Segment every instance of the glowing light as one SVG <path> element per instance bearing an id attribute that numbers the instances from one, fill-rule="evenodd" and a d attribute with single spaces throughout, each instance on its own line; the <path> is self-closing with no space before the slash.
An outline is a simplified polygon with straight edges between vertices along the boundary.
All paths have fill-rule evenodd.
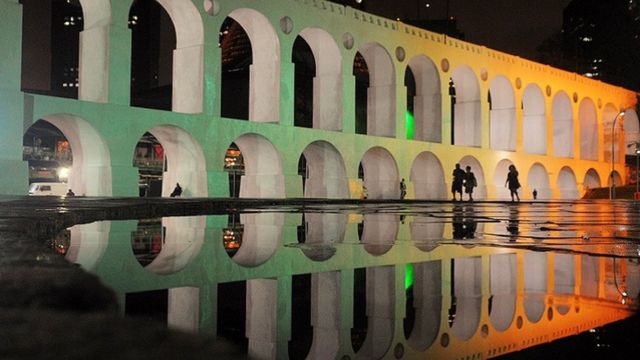
<path id="1" fill-rule="evenodd" d="M 58 168 L 57 172 L 58 174 L 58 178 L 61 180 L 68 179 L 70 173 L 70 169 L 66 167 L 60 167 L 62 168 Z"/>
<path id="2" fill-rule="evenodd" d="M 406 139 L 413 139 L 414 137 L 414 117 L 412 113 L 408 111 L 405 114 L 406 134 Z"/>
<path id="3" fill-rule="evenodd" d="M 414 281 L 414 271 L 413 264 L 406 264 L 405 267 L 405 290 L 412 286 Z"/>

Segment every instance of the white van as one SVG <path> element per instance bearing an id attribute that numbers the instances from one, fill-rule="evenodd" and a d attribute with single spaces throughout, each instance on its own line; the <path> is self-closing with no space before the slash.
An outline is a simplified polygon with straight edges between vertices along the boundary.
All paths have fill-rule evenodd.
<path id="1" fill-rule="evenodd" d="M 36 182 L 31 184 L 29 190 L 28 194 L 31 196 L 43 196 L 47 195 L 54 196 L 64 196 L 67 192 L 67 183 L 51 182 Z"/>

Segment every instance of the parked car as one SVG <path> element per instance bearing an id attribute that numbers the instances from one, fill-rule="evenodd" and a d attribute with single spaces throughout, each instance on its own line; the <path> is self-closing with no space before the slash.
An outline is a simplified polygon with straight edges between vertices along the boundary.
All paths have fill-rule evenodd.
<path id="1" fill-rule="evenodd" d="M 43 196 L 47 195 L 52 196 L 64 196 L 67 192 L 68 187 L 67 183 L 53 182 L 35 182 L 30 185 L 29 192 L 28 192 L 30 196 Z"/>

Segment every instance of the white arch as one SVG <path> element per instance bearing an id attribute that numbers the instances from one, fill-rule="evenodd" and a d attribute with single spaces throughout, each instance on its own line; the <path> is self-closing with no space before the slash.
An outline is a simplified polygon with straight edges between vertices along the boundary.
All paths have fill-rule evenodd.
<path id="1" fill-rule="evenodd" d="M 324 30 L 319 28 L 312 27 L 303 29 L 299 34 L 308 44 L 314 56 L 316 64 L 316 75 L 313 81 L 313 128 L 338 131 L 342 130 L 342 98 L 343 94 L 342 81 L 342 56 L 339 48 L 332 36 Z"/>
<path id="2" fill-rule="evenodd" d="M 569 309 L 567 296 L 573 296 L 575 292 L 575 266 L 574 255 L 569 254 L 553 253 L 554 261 L 554 283 L 553 294 L 556 295 L 555 302 L 557 311 L 563 315 L 567 313 Z M 561 295 L 560 297 L 556 296 Z"/>
<path id="3" fill-rule="evenodd" d="M 173 53 L 172 100 L 172 111 L 187 113 L 198 113 L 202 111 L 203 101 L 204 59 L 204 29 L 202 19 L 199 12 L 191 0 L 156 0 L 167 12 L 173 22 L 176 33 L 176 48 Z"/>
<path id="4" fill-rule="evenodd" d="M 512 86 L 509 80 L 505 76 L 501 75 L 496 77 L 491 81 L 489 90 L 491 98 L 490 123 L 490 148 L 500 150 L 516 151 L 516 132 L 515 99 L 515 94 Z"/>
<path id="5" fill-rule="evenodd" d="M 537 252 L 529 251 L 524 253 L 524 267 L 523 271 L 524 277 L 524 309 L 528 320 L 533 323 L 537 323 L 543 316 L 545 308 L 545 300 L 547 289 L 547 253 L 543 252 Z"/>
<path id="6" fill-rule="evenodd" d="M 285 195 L 284 180 L 281 157 L 277 150 L 270 141 L 261 135 L 253 133 L 249 133 L 241 136 L 234 141 L 243 155 L 245 167 L 245 175 L 241 177 L 240 197 L 255 198 L 283 198 Z"/>
<path id="7" fill-rule="evenodd" d="M 440 143 L 442 139 L 441 131 L 442 103 L 440 77 L 437 68 L 432 60 L 424 55 L 417 55 L 411 59 L 408 65 L 414 76 L 416 88 L 416 93 L 414 99 L 414 139 Z"/>
<path id="8" fill-rule="evenodd" d="M 470 166 L 471 170 L 474 174 L 476 178 L 478 186 L 474 190 L 473 195 L 474 199 L 482 199 L 486 198 L 487 192 L 487 184 L 485 180 L 484 171 L 479 161 L 473 156 L 467 155 L 462 158 L 458 163 L 460 164 L 462 169 L 465 170 L 466 166 Z"/>
<path id="9" fill-rule="evenodd" d="M 615 186 L 621 186 L 623 183 L 622 177 L 618 171 L 616 170 L 612 172 L 608 178 L 607 185 L 607 187 L 609 187 L 613 184 L 611 182 L 613 178 Z"/>
<path id="10" fill-rule="evenodd" d="M 574 173 L 572 169 L 565 165 L 560 171 L 558 175 L 557 182 L 557 186 L 559 193 L 561 199 L 578 199 L 579 195 L 576 178 Z"/>
<path id="11" fill-rule="evenodd" d="M 620 131 L 623 127 L 623 119 L 619 118 L 616 121 L 615 125 L 616 125 L 615 129 L 612 129 L 614 119 L 618 116 L 619 112 L 616 106 L 610 103 L 605 105 L 602 114 L 602 119 L 604 130 L 604 139 L 603 143 L 604 161 L 611 162 L 612 141 L 613 143 L 613 150 L 615 154 L 614 161 L 619 162 L 619 152 L 622 133 Z"/>
<path id="12" fill-rule="evenodd" d="M 598 291 L 600 276 L 599 272 L 600 268 L 600 257 L 585 255 L 580 256 L 581 262 L 581 273 L 580 292 L 580 296 L 584 297 L 597 298 L 598 296 Z"/>
<path id="13" fill-rule="evenodd" d="M 395 115 L 396 104 L 395 97 L 396 89 L 394 64 L 387 50 L 381 44 L 374 42 L 370 42 L 361 46 L 358 50 L 365 60 L 369 71 L 369 75 L 370 83 L 367 92 L 367 134 L 379 136 L 394 137 L 396 132 Z"/>
<path id="14" fill-rule="evenodd" d="M 204 239 L 206 220 L 206 216 L 191 216 L 187 217 L 162 217 L 163 239 L 161 251 L 153 261 L 144 268 L 146 270 L 156 274 L 166 275 L 175 273 L 183 269 L 191 263 L 198 255 L 204 243 Z"/>
<path id="15" fill-rule="evenodd" d="M 347 176 L 343 158 L 339 152 L 331 143 L 324 141 L 315 141 L 307 146 L 302 153 L 306 159 L 307 170 L 306 173 L 307 178 L 305 183 L 304 196 L 308 198 L 349 198 L 349 193 Z"/>
<path id="16" fill-rule="evenodd" d="M 42 117 L 42 119 L 52 124 L 58 128 L 69 142 L 73 156 L 73 162 L 71 172 L 68 181 L 69 186 L 77 195 L 96 196 L 112 196 L 112 188 L 111 163 L 108 146 L 102 137 L 90 123 L 83 119 L 71 114 L 53 114 Z"/>
<path id="17" fill-rule="evenodd" d="M 369 253 L 376 256 L 382 255 L 389 251 L 397 238 L 399 226 L 399 217 L 395 214 L 374 213 L 370 214 L 364 214 L 363 221 L 363 230 L 361 240 L 365 250 Z"/>
<path id="18" fill-rule="evenodd" d="M 109 240 L 111 221 L 101 221 L 92 223 L 79 225 L 75 225 L 70 228 L 70 244 L 65 257 L 69 262 L 81 265 L 83 269 L 90 271 L 94 270 L 96 266 L 100 261 L 105 253 Z"/>
<path id="19" fill-rule="evenodd" d="M 452 77 L 456 93 L 456 102 L 454 108 L 454 125 L 453 123 L 454 139 L 453 144 L 467 146 L 481 146 L 481 119 L 480 90 L 478 80 L 472 69 L 469 66 L 463 65 L 454 70 Z"/>
<path id="20" fill-rule="evenodd" d="M 471 338 L 476 331 L 480 321 L 482 297 L 481 280 L 482 274 L 481 257 L 463 257 L 453 259 L 454 265 L 454 269 L 453 273 L 454 279 L 454 295 L 456 298 L 456 315 L 451 328 L 452 333 L 461 340 L 467 340 Z"/>
<path id="21" fill-rule="evenodd" d="M 636 155 L 636 147 L 632 144 L 640 142 L 640 125 L 638 115 L 634 109 L 630 108 L 625 110 L 624 121 L 625 143 L 626 145 L 627 143 L 626 152 L 627 155 Z"/>
<path id="22" fill-rule="evenodd" d="M 330 271 L 311 274 L 311 293 L 313 304 L 311 307 L 311 324 L 313 328 L 313 338 L 311 347 L 307 359 L 337 358 L 339 353 L 341 336 L 345 329 L 341 325 L 340 283 L 341 277 L 340 271 Z"/>
<path id="23" fill-rule="evenodd" d="M 501 199 L 510 199 L 510 190 L 504 186 L 509 172 L 509 166 L 514 165 L 512 161 L 508 159 L 502 159 L 497 165 L 494 173 L 493 180 L 493 185 L 495 189 L 495 194 L 496 198 Z"/>
<path id="24" fill-rule="evenodd" d="M 206 197 L 208 193 L 207 184 L 207 175 L 205 161 L 203 152 L 200 146 L 193 137 L 184 130 L 174 125 L 159 125 L 148 130 L 161 144 L 163 148 L 167 163 L 167 170 L 163 174 L 163 183 L 162 196 L 169 196 L 176 184 L 179 183 L 183 189 L 182 197 Z"/>
<path id="25" fill-rule="evenodd" d="M 364 154 L 361 162 L 364 173 L 364 184 L 367 188 L 368 192 L 368 198 L 373 199 L 386 199 L 399 197 L 399 175 L 397 165 L 393 157 L 389 151 L 382 147 L 373 147 Z"/>
<path id="26" fill-rule="evenodd" d="M 573 112 L 571 102 L 569 96 L 563 91 L 559 91 L 554 97 L 552 103 L 553 127 L 553 155 L 560 157 L 574 157 L 573 148 L 574 141 L 573 120 Z"/>
<path id="27" fill-rule="evenodd" d="M 240 8 L 231 12 L 228 16 L 240 24 L 247 34 L 251 43 L 253 62 L 250 66 L 249 115 L 249 121 L 279 123 L 280 79 L 280 43 L 276 32 L 268 19 L 262 14 L 255 10 L 247 8 Z"/>
<path id="28" fill-rule="evenodd" d="M 419 154 L 414 160 L 411 168 L 411 172 L 409 180 L 413 183 L 416 199 L 447 199 L 447 192 L 443 167 L 439 159 L 431 152 L 426 151 Z"/>
<path id="29" fill-rule="evenodd" d="M 239 265 L 246 267 L 253 267 L 261 265 L 268 260 L 274 255 L 280 244 L 284 219 L 284 213 L 242 213 L 240 216 L 240 222 L 244 225 L 241 245 L 237 252 L 233 255 L 232 260 Z"/>
<path id="30" fill-rule="evenodd" d="M 428 349 L 433 343 L 437 337 L 440 326 L 442 302 L 442 268 L 441 261 L 437 260 L 414 264 L 414 279 L 413 286 L 415 317 L 415 322 L 411 334 L 407 340 L 410 346 L 416 351 L 422 352 Z"/>
<path id="31" fill-rule="evenodd" d="M 100 0 L 80 0 L 83 12 L 84 20 L 84 27 L 79 36 L 79 65 L 78 74 L 79 78 L 78 97 L 81 100 L 105 103 L 108 101 L 109 78 L 109 33 L 112 19 L 111 10 L 111 2 Z"/>
<path id="32" fill-rule="evenodd" d="M 537 199 L 551 199 L 553 196 L 550 184 L 549 176 L 546 169 L 543 164 L 538 163 L 534 163 L 529 170 L 527 178 L 528 193 L 532 193 L 534 189 L 537 191 Z"/>
<path id="33" fill-rule="evenodd" d="M 497 331 L 504 331 L 508 329 L 512 322 L 515 315 L 516 305 L 517 281 L 517 267 L 515 254 L 490 255 L 490 288 L 492 299 L 492 308 L 490 314 L 490 319 L 493 326 Z"/>
<path id="34" fill-rule="evenodd" d="M 431 251 L 439 246 L 440 241 L 443 239 L 445 223 L 441 219 L 437 219 L 425 216 L 416 216 L 410 224 L 410 230 L 411 238 L 415 246 L 422 251 Z"/>
<path id="35" fill-rule="evenodd" d="M 586 191 L 587 189 L 591 189 L 601 187 L 601 180 L 599 175 L 595 169 L 591 168 L 585 173 L 585 174 L 583 182 L 583 190 Z"/>
<path id="36" fill-rule="evenodd" d="M 598 137 L 597 116 L 595 104 L 593 102 L 590 98 L 586 98 L 581 101 L 579 108 L 580 138 L 580 159 L 587 160 L 598 160 L 599 151 L 598 146 Z"/>
<path id="37" fill-rule="evenodd" d="M 547 150 L 547 125 L 545 100 L 542 92 L 537 84 L 529 84 L 525 89 L 522 96 L 523 120 L 523 146 L 525 152 L 539 154 L 546 154 Z"/>
<path id="38" fill-rule="evenodd" d="M 359 359 L 361 357 L 373 359 L 378 359 L 383 358 L 390 348 L 394 333 L 395 315 L 394 317 L 395 299 L 395 276 L 394 266 L 379 266 L 366 269 L 366 293 L 367 335 L 361 348 L 356 354 Z"/>

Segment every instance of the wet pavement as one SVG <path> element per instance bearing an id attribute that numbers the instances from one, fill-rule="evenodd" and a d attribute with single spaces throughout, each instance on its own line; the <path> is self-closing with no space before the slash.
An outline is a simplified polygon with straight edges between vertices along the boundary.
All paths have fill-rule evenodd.
<path id="1" fill-rule="evenodd" d="M 118 285 L 86 271 L 59 256 L 51 249 L 50 240 L 62 230 L 77 224 L 86 224 L 101 220 L 128 220 L 178 216 L 279 213 L 286 214 L 330 214 L 341 214 L 349 217 L 349 223 L 365 222 L 375 216 L 390 216 L 401 224 L 412 224 L 411 244 L 422 251 L 430 251 L 438 247 L 482 247 L 576 255 L 604 256 L 637 262 L 640 257 L 640 204 L 632 201 L 574 201 L 502 202 L 480 201 L 475 202 L 370 200 L 248 199 L 166 199 L 58 197 L 0 197 L 0 212 L 0 335 L 5 339 L 13 339 L 0 345 L 0 353 L 16 359 L 60 358 L 63 353 L 69 358 L 86 358 L 87 353 L 97 354 L 103 348 L 120 347 L 118 358 L 157 359 L 159 349 L 190 354 L 181 358 L 204 358 L 207 351 L 220 347 L 206 336 L 185 338 L 167 344 L 164 339 L 168 337 L 179 339 L 181 335 L 156 324 L 146 324 L 118 317 L 122 312 L 119 290 L 113 291 Z M 292 269 L 300 273 L 306 267 L 310 268 L 342 251 L 341 247 L 358 245 L 358 240 L 333 245 L 328 253 L 326 244 L 285 240 L 285 247 L 319 257 L 308 265 L 296 263 Z M 59 353 L 46 356 L 41 351 L 55 348 L 64 341 L 65 336 L 46 337 L 47 330 L 57 333 L 66 331 L 59 324 L 69 324 L 67 332 L 75 341 Z M 382 244 L 364 244 L 370 254 L 379 255 L 396 246 L 400 248 L 406 245 L 400 236 L 376 250 Z M 151 329 L 143 341 L 131 342 L 124 336 L 109 336 L 116 333 L 134 335 L 142 329 Z M 94 346 L 77 346 L 89 339 Z M 355 256 L 355 263 L 371 263 Z M 73 329 L 74 321 L 86 324 Z M 87 331 L 93 327 L 101 328 L 100 332 Z M 435 227 L 440 231 L 419 231 Z M 43 335 L 29 338 L 30 333 Z M 384 226 L 375 228 L 384 233 Z M 103 358 L 115 358 L 113 353 Z"/>

